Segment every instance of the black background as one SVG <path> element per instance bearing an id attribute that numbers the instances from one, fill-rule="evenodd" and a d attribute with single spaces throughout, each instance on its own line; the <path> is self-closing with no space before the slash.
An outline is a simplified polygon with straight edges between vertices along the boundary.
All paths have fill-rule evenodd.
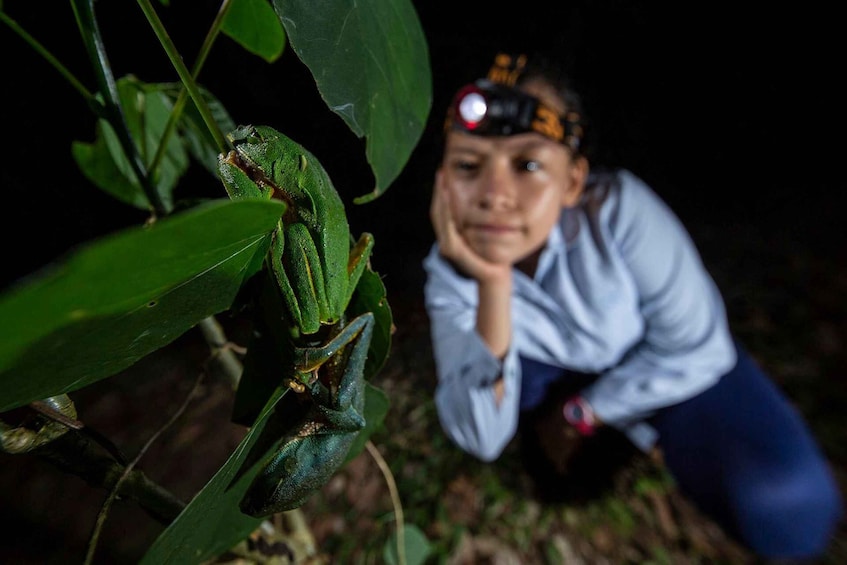
<path id="1" fill-rule="evenodd" d="M 432 240 L 427 207 L 444 106 L 457 87 L 485 73 L 495 52 L 547 50 L 562 57 L 583 95 L 599 146 L 594 165 L 628 167 L 654 187 L 690 226 L 752 225 L 760 233 L 788 233 L 841 260 L 844 230 L 842 226 L 843 83 L 843 44 L 835 11 L 812 5 L 759 8 L 719 2 L 660 5 L 656 3 L 582 0 L 573 2 L 522 1 L 495 8 L 491 2 L 414 2 L 429 45 L 433 82 L 433 108 L 426 131 L 402 175 L 380 199 L 366 205 L 352 205 L 352 197 L 371 191 L 374 182 L 364 156 L 364 144 L 323 104 L 306 69 L 290 50 L 272 66 L 249 55 L 224 37 L 215 45 L 200 80 L 224 102 L 237 123 L 270 123 L 310 148 L 322 160 L 347 204 L 353 232 L 373 231 L 377 242 L 373 266 L 385 276 L 389 292 L 417 286 L 421 280 L 420 261 Z M 3 235 L 9 249 L 2 282 L 10 283 L 94 237 L 142 222 L 146 215 L 117 202 L 88 185 L 69 156 L 71 140 L 93 140 L 93 116 L 75 90 L 5 27 L 0 33 L 3 52 L 4 134 L 2 144 Z M 135 2 L 98 2 L 97 11 L 116 77 L 130 72 L 147 82 L 177 79 Z M 94 83 L 69 5 L 62 3 L 38 8 L 24 2 L 7 2 L 6 9 L 91 89 Z M 159 12 L 189 63 L 217 9 L 217 2 L 179 2 Z M 176 196 L 223 196 L 222 187 L 204 172 L 193 169 Z"/>

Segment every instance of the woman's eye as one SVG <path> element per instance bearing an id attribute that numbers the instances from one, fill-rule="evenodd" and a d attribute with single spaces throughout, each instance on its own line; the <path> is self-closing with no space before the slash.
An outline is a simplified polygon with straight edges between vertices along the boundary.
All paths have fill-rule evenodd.
<path id="1" fill-rule="evenodd" d="M 454 163 L 455 169 L 461 172 L 472 172 L 478 169 L 478 164 L 474 162 L 468 161 L 458 161 Z"/>
<path id="2" fill-rule="evenodd" d="M 535 172 L 540 170 L 541 166 L 538 161 L 530 160 L 526 160 L 519 163 L 519 170 L 529 172 Z"/>

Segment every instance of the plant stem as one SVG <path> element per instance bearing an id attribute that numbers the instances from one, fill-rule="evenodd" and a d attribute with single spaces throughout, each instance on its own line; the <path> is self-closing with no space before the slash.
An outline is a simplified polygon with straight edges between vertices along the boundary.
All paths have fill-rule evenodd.
<path id="1" fill-rule="evenodd" d="M 200 92 L 197 84 L 165 29 L 157 14 L 148 0 L 138 0 L 139 5 L 150 23 L 153 30 L 166 52 L 185 87 L 188 91 L 208 128 L 214 137 L 219 148 L 222 152 L 226 147 L 226 141 Z M 215 20 L 216 25 L 221 26 L 222 16 Z M 226 9 L 225 5 L 222 10 Z"/>
<path id="2" fill-rule="evenodd" d="M 218 367 L 234 390 L 236 389 L 239 383 L 243 369 L 242 365 L 235 353 L 240 348 L 229 342 L 222 327 L 214 316 L 210 316 L 198 322 L 198 327 L 201 331 L 212 352 L 212 358 L 218 365 Z"/>
<path id="3" fill-rule="evenodd" d="M 167 215 L 169 211 L 162 200 L 137 148 L 129 133 L 116 84 L 97 23 L 94 11 L 93 0 L 71 0 L 75 15 L 104 100 L 102 106 L 91 104 L 95 112 L 112 126 L 116 133 L 126 156 L 155 214 L 160 217 Z"/>
<path id="4" fill-rule="evenodd" d="M 82 432 L 70 429 L 67 433 L 50 443 L 32 452 L 49 461 L 64 472 L 78 476 L 92 486 L 113 490 L 117 487 L 119 495 L 123 498 L 136 501 L 149 515 L 159 522 L 166 525 L 172 522 L 184 508 L 185 504 L 168 491 L 150 480 L 142 471 L 132 470 L 124 481 L 119 485 L 118 481 L 126 469 L 112 457 L 104 454 L 101 447 L 93 442 Z"/>
<path id="5" fill-rule="evenodd" d="M 224 0 L 202 44 L 196 60 L 191 70 L 191 78 L 196 83 L 207 57 L 222 27 L 223 20 L 231 5 L 231 0 Z M 179 92 L 172 111 L 169 117 L 153 160 L 150 165 L 151 170 L 155 170 L 164 157 L 167 144 L 183 111 L 189 95 L 187 86 L 183 85 Z M 224 137 L 215 122 L 215 128 L 211 130 L 218 141 Z M 226 148 L 219 145 L 220 152 L 224 152 Z"/>
<path id="6" fill-rule="evenodd" d="M 405 565 L 406 561 L 404 531 L 404 518 L 402 504 L 400 499 L 398 490 L 391 471 L 385 460 L 374 444 L 369 439 L 365 445 L 369 453 L 374 459 L 383 475 L 386 481 L 395 511 L 395 522 L 396 532 L 398 561 L 399 565 Z"/>

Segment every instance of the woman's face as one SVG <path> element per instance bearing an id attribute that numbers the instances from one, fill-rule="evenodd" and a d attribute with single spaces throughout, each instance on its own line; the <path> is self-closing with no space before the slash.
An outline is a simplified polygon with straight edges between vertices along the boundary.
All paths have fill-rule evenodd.
<path id="1" fill-rule="evenodd" d="M 437 174 L 437 182 L 444 182 L 450 196 L 450 209 L 457 228 L 473 251 L 488 261 L 518 265 L 525 260 L 535 260 L 559 217 L 562 206 L 572 206 L 579 200 L 588 170 L 587 161 L 581 157 L 574 159 L 566 147 L 537 133 L 526 133 L 512 136 L 486 137 L 454 131 L 447 134 L 444 158 Z"/>

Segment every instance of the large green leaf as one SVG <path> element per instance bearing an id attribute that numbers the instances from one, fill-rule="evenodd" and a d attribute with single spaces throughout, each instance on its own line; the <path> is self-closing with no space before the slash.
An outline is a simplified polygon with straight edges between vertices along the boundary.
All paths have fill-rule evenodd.
<path id="1" fill-rule="evenodd" d="M 431 74 L 426 40 L 413 6 L 408 0 L 273 0 L 274 7 L 287 32 L 291 46 L 313 75 L 322 96 L 330 109 L 341 116 L 355 134 L 367 138 L 367 157 L 377 180 L 373 191 L 356 199 L 357 204 L 370 201 L 382 194 L 401 172 L 422 133 L 430 110 L 432 97 Z"/>
<path id="2" fill-rule="evenodd" d="M 261 519 L 251 517 L 239 511 L 239 503 L 275 445 L 275 420 L 285 419 L 287 415 L 280 412 L 288 405 L 279 401 L 290 389 L 286 387 L 278 387 L 271 396 L 253 426 L 227 461 L 177 518 L 156 540 L 141 561 L 141 565 L 190 564 L 206 562 L 234 546 L 260 525 Z M 367 384 L 366 393 L 365 414 L 371 420 L 379 422 L 387 409 L 384 394 Z M 370 431 L 367 427 L 360 435 L 365 439 Z"/>
<path id="3" fill-rule="evenodd" d="M 259 269 L 269 242 L 269 235 L 285 208 L 280 202 L 251 200 L 235 201 L 220 199 L 148 226 L 115 234 L 83 248 L 68 258 L 0 297 L 0 404 L 0 412 L 44 397 L 75 390 L 126 368 L 142 357 L 172 341 L 203 318 L 228 309 L 245 280 Z"/>
<path id="4" fill-rule="evenodd" d="M 285 44 L 285 32 L 267 0 L 233 0 L 232 5 L 224 20 L 222 30 L 225 34 L 249 51 L 260 56 L 269 62 L 273 62 L 282 54 Z"/>

